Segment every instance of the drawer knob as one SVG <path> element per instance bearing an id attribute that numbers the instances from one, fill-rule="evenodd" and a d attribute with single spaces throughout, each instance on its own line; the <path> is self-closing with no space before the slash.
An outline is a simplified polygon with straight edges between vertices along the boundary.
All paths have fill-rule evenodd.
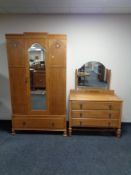
<path id="1" fill-rule="evenodd" d="M 111 113 L 109 113 L 109 118 L 111 118 Z"/>
<path id="2" fill-rule="evenodd" d="M 82 126 L 82 121 L 80 121 L 80 126 Z"/>
<path id="3" fill-rule="evenodd" d="M 81 112 L 80 115 L 81 118 L 83 116 Z"/>
<path id="4" fill-rule="evenodd" d="M 25 120 L 22 124 L 24 127 L 26 124 Z"/>
<path id="5" fill-rule="evenodd" d="M 109 105 L 109 109 L 111 110 L 112 109 L 112 105 Z"/>
<path id="6" fill-rule="evenodd" d="M 80 104 L 80 109 L 82 109 L 82 104 Z"/>
<path id="7" fill-rule="evenodd" d="M 53 121 L 52 123 L 52 127 L 56 126 L 55 125 Z"/>

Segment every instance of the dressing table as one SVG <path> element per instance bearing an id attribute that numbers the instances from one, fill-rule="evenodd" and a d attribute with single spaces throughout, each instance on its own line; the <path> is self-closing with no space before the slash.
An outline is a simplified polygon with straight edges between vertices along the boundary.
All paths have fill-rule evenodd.
<path id="1" fill-rule="evenodd" d="M 85 67 L 86 71 L 90 74 L 90 78 L 86 80 L 84 79 L 85 82 L 81 81 L 79 75 L 81 73 L 78 73 L 81 69 L 76 70 L 76 85 L 76 89 L 70 91 L 69 102 L 69 133 L 70 137 L 72 134 L 72 130 L 79 130 L 91 128 L 100 129 L 100 128 L 105 129 L 113 129 L 116 133 L 117 137 L 120 137 L 121 133 L 121 122 L 122 104 L 122 100 L 115 94 L 114 90 L 109 90 L 110 84 L 110 70 L 104 68 L 105 70 L 103 71 L 105 75 L 100 75 L 102 76 L 104 80 L 99 79 L 100 76 L 99 71 L 99 64 L 97 61 L 96 63 L 92 62 L 93 63 L 87 64 Z M 96 83 L 98 87 L 96 89 Z M 95 78 L 97 82 L 94 81 Z M 92 83 L 92 87 L 90 86 Z M 94 82 L 94 87 L 93 85 Z"/>

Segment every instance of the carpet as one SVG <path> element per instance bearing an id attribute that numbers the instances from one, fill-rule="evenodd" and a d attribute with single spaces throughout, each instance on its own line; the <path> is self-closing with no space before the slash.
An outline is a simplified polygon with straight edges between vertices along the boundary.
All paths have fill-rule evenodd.
<path id="1" fill-rule="evenodd" d="M 2 123 L 0 123 L 0 175 L 130 175 L 131 173 L 131 125 L 124 125 L 122 128 L 122 136 L 120 139 L 116 138 L 113 134 L 106 133 L 102 134 L 97 133 L 92 135 L 93 134 L 89 132 L 83 133 L 84 132 L 77 133 L 73 133 L 72 137 L 64 137 L 62 133 L 46 132 L 21 132 L 13 136 L 9 133 L 10 129 L 6 129 Z"/>

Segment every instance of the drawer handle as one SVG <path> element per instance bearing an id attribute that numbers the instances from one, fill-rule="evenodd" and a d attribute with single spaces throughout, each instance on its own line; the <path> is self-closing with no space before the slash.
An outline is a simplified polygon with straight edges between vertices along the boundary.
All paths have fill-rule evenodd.
<path id="1" fill-rule="evenodd" d="M 109 113 L 109 117 L 110 119 L 112 115 L 110 114 L 112 113 Z"/>
<path id="2" fill-rule="evenodd" d="M 109 123 L 108 121 L 108 127 L 112 126 L 111 125 L 110 121 Z"/>
<path id="3" fill-rule="evenodd" d="M 80 109 L 82 109 L 82 104 L 80 104 Z"/>
<path id="4" fill-rule="evenodd" d="M 26 122 L 23 122 L 22 125 L 25 126 L 26 124 Z"/>
<path id="5" fill-rule="evenodd" d="M 82 126 L 82 121 L 80 121 L 80 126 Z"/>
<path id="6" fill-rule="evenodd" d="M 52 127 L 56 126 L 55 125 L 53 121 L 52 123 Z"/>
<path id="7" fill-rule="evenodd" d="M 111 110 L 112 109 L 112 105 L 109 105 L 109 109 Z"/>
<path id="8" fill-rule="evenodd" d="M 82 115 L 84 114 L 80 113 L 80 117 L 84 116 Z"/>

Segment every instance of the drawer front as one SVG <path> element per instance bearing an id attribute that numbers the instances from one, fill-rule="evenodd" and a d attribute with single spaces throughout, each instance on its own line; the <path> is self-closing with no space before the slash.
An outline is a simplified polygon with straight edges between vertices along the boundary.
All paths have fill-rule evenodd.
<path id="1" fill-rule="evenodd" d="M 82 110 L 80 111 L 76 110 L 76 111 L 74 110 L 70 112 L 72 113 L 71 114 L 72 118 L 97 118 L 101 119 L 99 118 L 114 119 L 119 119 L 120 117 L 120 111 L 115 110 L 117 111 L 103 110 L 90 110 L 82 111 Z"/>
<path id="2" fill-rule="evenodd" d="M 41 86 L 39 87 L 44 86 L 45 81 L 44 77 L 37 77 L 36 79 L 36 76 L 33 80 L 34 86 L 39 86 L 37 87 Z"/>
<path id="3" fill-rule="evenodd" d="M 77 127 L 99 127 L 114 128 L 119 128 L 119 120 L 115 119 L 117 120 L 113 119 L 115 120 L 98 119 L 93 119 L 95 120 L 89 119 L 72 119 L 72 126 Z"/>
<path id="4" fill-rule="evenodd" d="M 83 102 L 77 101 L 72 101 L 71 106 L 72 110 L 89 110 L 94 109 L 113 110 L 120 110 L 121 108 L 121 103 L 117 102 L 85 102 L 81 101 Z"/>
<path id="5" fill-rule="evenodd" d="M 43 87 L 45 87 L 45 73 L 43 72 L 34 72 L 33 75 L 33 81 L 32 79 L 33 83 L 34 88 Z"/>
<path id="6" fill-rule="evenodd" d="M 56 129 L 64 129 L 65 127 L 65 119 L 61 118 L 63 119 L 58 118 L 54 119 L 50 118 L 41 119 L 43 118 L 37 119 L 15 119 L 14 117 L 12 124 L 13 124 L 13 128 L 16 129 L 33 129 L 31 130 L 36 129 L 53 129 L 51 130 Z"/>

